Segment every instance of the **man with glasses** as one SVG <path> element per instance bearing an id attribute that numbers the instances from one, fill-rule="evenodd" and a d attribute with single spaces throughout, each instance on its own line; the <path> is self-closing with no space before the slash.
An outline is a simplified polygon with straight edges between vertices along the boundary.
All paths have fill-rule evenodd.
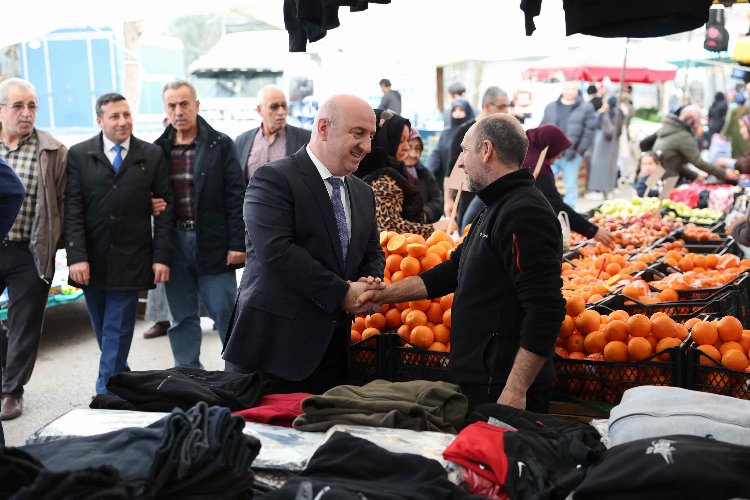
<path id="1" fill-rule="evenodd" d="M 228 328 L 237 288 L 235 270 L 245 265 L 245 227 L 243 219 L 243 198 L 245 187 L 242 170 L 237 159 L 233 141 L 226 135 L 215 130 L 198 114 L 200 104 L 193 84 L 184 80 L 175 80 L 165 85 L 162 96 L 165 111 L 170 122 L 165 131 L 155 142 L 165 152 L 175 200 L 174 211 L 175 229 L 173 239 L 173 254 L 170 278 L 166 285 L 167 298 L 172 318 L 168 334 L 176 366 L 182 365 L 202 368 L 199 358 L 202 334 L 199 311 L 199 293 L 223 342 Z"/>
<path id="2" fill-rule="evenodd" d="M 248 183 L 253 173 L 260 165 L 281 159 L 296 152 L 310 140 L 311 132 L 286 123 L 288 112 L 287 100 L 282 90 L 275 86 L 269 85 L 262 88 L 258 94 L 257 111 L 262 118 L 261 126 L 250 130 L 243 133 L 236 138 L 236 144 L 239 161 L 245 173 L 245 182 Z"/>
<path id="3" fill-rule="evenodd" d="M 6 159 L 23 183 L 27 193 L 17 217 L 7 236 L 0 244 L 0 289 L 8 288 L 9 301 L 7 338 L 4 331 L 0 336 L 0 359 L 2 363 L 2 401 L 0 405 L 0 420 L 8 420 L 21 416 L 24 385 L 29 381 L 36 360 L 44 313 L 51 281 L 55 268 L 55 257 L 63 226 L 63 203 L 66 180 L 67 148 L 49 134 L 35 128 L 38 105 L 35 89 L 31 83 L 16 77 L 0 82 L 0 155 Z"/>
<path id="4" fill-rule="evenodd" d="M 476 118 L 461 125 L 454 136 L 451 144 L 449 164 L 449 169 L 446 175 L 446 183 L 461 151 L 461 143 L 466 133 L 472 125 L 495 113 L 508 113 L 510 106 L 510 100 L 508 94 L 497 86 L 490 86 L 483 95 L 481 111 Z M 460 232 L 482 208 L 478 201 L 474 203 L 473 209 L 469 212 L 469 207 L 476 196 L 474 192 L 463 191 L 461 196 L 456 214 L 456 221 Z M 445 185 L 443 190 L 444 196 L 444 210 L 446 215 L 450 215 L 456 195 L 456 190 L 450 189 Z"/>

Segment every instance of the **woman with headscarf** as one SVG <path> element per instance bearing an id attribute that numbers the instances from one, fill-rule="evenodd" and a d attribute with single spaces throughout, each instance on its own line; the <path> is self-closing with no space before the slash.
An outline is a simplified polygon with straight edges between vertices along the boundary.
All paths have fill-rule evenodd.
<path id="1" fill-rule="evenodd" d="M 596 134 L 591 159 L 588 186 L 589 191 L 597 191 L 605 193 L 605 196 L 615 188 L 618 175 L 619 138 L 622 131 L 624 120 L 624 113 L 618 108 L 616 96 L 609 96 L 605 110 L 600 113 L 600 127 Z"/>
<path id="2" fill-rule="evenodd" d="M 418 234 L 426 238 L 439 229 L 450 233 L 456 229 L 447 219 L 430 224 L 426 222 L 423 197 L 415 185 L 409 180 L 407 171 L 403 161 L 409 149 L 408 140 L 411 128 L 410 121 L 390 110 L 376 109 L 376 132 L 372 142 L 372 150 L 361 162 L 355 174 L 370 185 L 373 190 L 376 204 L 376 215 L 380 230 L 390 230 L 402 233 Z"/>
<path id="3" fill-rule="evenodd" d="M 460 98 L 454 100 L 451 107 L 451 119 L 439 137 L 438 143 L 429 158 L 427 166 L 433 173 L 440 187 L 444 186 L 444 179 L 449 176 L 454 164 L 450 164 L 451 156 L 451 145 L 454 137 L 459 127 L 463 124 L 474 119 L 475 115 L 472 106 L 464 99 Z"/>
<path id="4" fill-rule="evenodd" d="M 572 230 L 588 238 L 592 238 L 607 246 L 613 246 L 614 242 L 611 235 L 607 230 L 592 223 L 564 202 L 555 185 L 555 178 L 551 165 L 571 144 L 562 130 L 554 125 L 543 125 L 534 129 L 530 129 L 526 132 L 529 144 L 523 167 L 528 169 L 535 174 L 541 153 L 547 147 L 547 151 L 536 176 L 535 187 L 543 193 L 556 213 L 563 211 L 567 213 Z"/>

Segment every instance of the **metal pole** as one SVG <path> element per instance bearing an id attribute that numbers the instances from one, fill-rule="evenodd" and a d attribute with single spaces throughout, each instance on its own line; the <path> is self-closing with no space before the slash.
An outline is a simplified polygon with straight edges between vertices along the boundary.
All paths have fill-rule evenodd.
<path id="1" fill-rule="evenodd" d="M 625 43 L 625 51 L 621 70 L 619 94 L 616 105 L 614 130 L 615 134 L 622 125 L 622 114 L 620 110 L 620 105 L 624 94 L 625 76 L 627 64 L 627 56 L 629 41 L 629 36 Z M 610 148 L 607 169 L 608 173 L 612 171 L 612 167 L 616 160 L 616 154 L 619 146 L 620 134 L 613 135 L 612 143 Z M 605 191 L 605 199 L 609 194 Z"/>

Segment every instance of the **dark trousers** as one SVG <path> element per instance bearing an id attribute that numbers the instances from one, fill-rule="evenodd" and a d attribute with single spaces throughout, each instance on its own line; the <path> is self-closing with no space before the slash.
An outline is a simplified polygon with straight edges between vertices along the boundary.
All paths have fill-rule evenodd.
<path id="1" fill-rule="evenodd" d="M 337 328 L 334 333 L 321 362 L 311 375 L 305 379 L 298 381 L 287 380 L 262 371 L 266 384 L 263 394 L 286 394 L 299 392 L 320 395 L 332 388 L 346 383 L 347 369 L 347 344 L 343 336 L 343 328 Z M 225 371 L 248 374 L 256 372 L 225 360 Z"/>
<path id="2" fill-rule="evenodd" d="M 24 390 L 24 386 L 30 379 L 36 360 L 44 315 L 50 286 L 48 282 L 40 278 L 28 242 L 0 243 L 0 291 L 7 287 L 9 296 L 8 319 L 8 331 L 0 331 L 0 364 L 2 368 L 2 395 L 22 396 Z"/>
<path id="3" fill-rule="evenodd" d="M 132 340 L 137 311 L 138 295 L 137 291 L 120 292 L 89 289 L 84 290 L 88 311 L 101 353 L 96 389 L 96 394 L 108 394 L 106 387 L 107 380 L 114 374 L 124 371 L 129 371 L 127 360 Z"/>

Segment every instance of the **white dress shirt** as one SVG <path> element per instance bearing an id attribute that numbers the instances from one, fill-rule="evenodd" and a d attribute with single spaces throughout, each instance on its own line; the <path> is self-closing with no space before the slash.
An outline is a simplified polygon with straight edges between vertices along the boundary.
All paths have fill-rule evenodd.
<path id="1" fill-rule="evenodd" d="M 334 177 L 321 161 L 316 157 L 308 146 L 306 146 L 306 150 L 310 158 L 316 167 L 322 179 L 328 193 L 329 198 L 331 197 L 333 190 L 333 186 L 326 180 L 331 177 Z M 340 191 L 346 218 L 347 228 L 349 239 L 351 239 L 351 211 L 348 199 L 349 196 L 346 177 L 339 177 L 343 182 L 343 187 Z"/>
<path id="2" fill-rule="evenodd" d="M 115 143 L 111 141 L 104 135 L 102 135 L 103 139 L 103 151 L 111 163 L 113 164 L 116 153 L 113 148 L 115 145 Z M 131 138 L 130 136 L 121 144 L 124 148 L 120 154 L 123 161 L 126 157 L 130 148 L 130 142 Z"/>

